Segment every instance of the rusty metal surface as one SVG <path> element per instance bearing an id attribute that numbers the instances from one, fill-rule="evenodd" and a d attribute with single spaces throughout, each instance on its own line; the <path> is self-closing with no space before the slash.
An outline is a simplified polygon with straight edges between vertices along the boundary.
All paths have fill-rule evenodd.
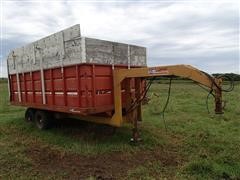
<path id="1" fill-rule="evenodd" d="M 60 67 L 82 63 L 92 63 L 103 64 L 118 65 L 141 66 L 146 66 L 146 48 L 134 45 L 97 39 L 86 37 L 81 36 L 80 29 L 80 25 L 76 25 L 59 32 L 58 32 L 34 42 L 19 48 L 12 50 L 7 59 L 8 63 L 9 74 L 13 74 L 52 68 Z"/>

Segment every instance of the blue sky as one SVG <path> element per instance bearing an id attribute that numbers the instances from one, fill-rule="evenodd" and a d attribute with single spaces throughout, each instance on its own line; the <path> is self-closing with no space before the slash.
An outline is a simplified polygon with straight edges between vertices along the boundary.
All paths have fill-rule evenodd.
<path id="1" fill-rule="evenodd" d="M 229 72 L 240 73 L 239 52 L 239 1 L 208 0 L 194 1 L 107 1 L 56 1 L 11 1 L 1 0 L 1 5 L 0 9 L 1 15 L 1 28 L 0 77 L 6 76 L 6 57 L 10 50 L 31 42 L 55 32 L 76 24 L 81 24 L 81 35 L 91 37 L 140 45 L 147 47 L 148 57 L 148 66 L 172 64 L 190 64 L 194 66 L 210 73 L 221 72 Z"/>

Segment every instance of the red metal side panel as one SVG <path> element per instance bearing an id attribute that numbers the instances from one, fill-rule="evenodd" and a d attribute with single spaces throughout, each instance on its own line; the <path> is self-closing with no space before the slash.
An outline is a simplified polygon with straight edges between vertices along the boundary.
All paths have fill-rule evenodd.
<path id="1" fill-rule="evenodd" d="M 17 74 L 10 75 L 10 80 L 11 102 L 15 104 L 56 111 L 68 112 L 89 113 L 96 113 L 108 111 L 114 109 L 113 80 L 113 70 L 111 65 L 83 64 L 79 64 L 77 65 L 73 65 L 61 68 L 48 69 L 44 70 L 44 81 L 45 91 L 46 104 L 43 104 L 42 83 L 40 71 L 28 72 L 19 74 L 19 81 L 21 98 L 21 102 L 19 102 L 18 89 Z M 122 85 L 122 101 L 125 102 L 125 83 L 123 80 Z M 131 80 L 131 86 L 134 92 L 134 80 Z M 113 68 L 127 68 L 127 66 L 116 66 Z"/>
<path id="2" fill-rule="evenodd" d="M 95 90 L 96 98 L 95 96 L 96 101 L 96 105 L 97 107 L 102 106 L 112 106 L 113 104 L 113 82 L 112 71 L 112 67 L 110 66 L 96 66 L 95 71 L 95 82 L 96 80 L 95 86 Z"/>

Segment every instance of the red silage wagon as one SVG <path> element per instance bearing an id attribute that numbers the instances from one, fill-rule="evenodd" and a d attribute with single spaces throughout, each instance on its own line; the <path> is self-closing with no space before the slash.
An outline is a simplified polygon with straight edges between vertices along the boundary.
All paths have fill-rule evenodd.
<path id="1" fill-rule="evenodd" d="M 79 26 L 73 26 L 63 31 L 59 32 L 23 47 L 13 50 L 8 57 L 8 72 L 10 96 L 10 102 L 14 105 L 19 105 L 27 107 L 25 118 L 28 121 L 35 121 L 39 129 L 44 129 L 48 127 L 52 118 L 71 117 L 76 117 L 85 120 L 109 125 L 119 127 L 125 122 L 134 124 L 133 139 L 138 141 L 137 123 L 142 119 L 141 108 L 142 102 L 151 84 L 151 83 L 146 84 L 146 78 L 152 78 L 162 76 L 179 76 L 191 79 L 207 87 L 215 93 L 216 113 L 222 113 L 221 84 L 221 79 L 217 79 L 199 70 L 188 65 L 163 66 L 150 68 L 146 67 L 146 48 L 132 45 L 88 38 L 80 36 L 80 30 Z"/>

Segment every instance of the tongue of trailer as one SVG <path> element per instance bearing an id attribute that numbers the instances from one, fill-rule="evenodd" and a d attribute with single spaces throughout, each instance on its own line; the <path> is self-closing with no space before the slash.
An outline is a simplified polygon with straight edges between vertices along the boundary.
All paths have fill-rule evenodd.
<path id="1" fill-rule="evenodd" d="M 206 87 L 208 89 L 209 93 L 213 95 L 215 99 L 215 113 L 217 114 L 221 114 L 223 113 L 222 102 L 222 78 L 217 78 L 212 76 L 207 73 L 193 67 L 189 65 L 173 65 L 169 66 L 163 66 L 139 68 L 125 69 L 119 69 L 115 70 L 114 75 L 114 79 L 116 86 L 114 86 L 115 88 L 115 99 L 120 93 L 120 91 L 118 91 L 117 84 L 118 84 L 123 80 L 129 78 L 148 78 L 163 77 L 167 77 L 176 76 L 185 78 L 190 79 L 199 84 Z M 120 107 L 116 104 L 119 101 L 115 101 L 115 111 L 116 107 Z M 146 91 L 148 90 L 147 88 Z"/>
<path id="2" fill-rule="evenodd" d="M 115 110 L 113 115 L 111 121 L 113 125 L 120 126 L 122 122 L 130 122 L 134 125 L 133 132 L 133 136 L 132 140 L 135 142 L 139 140 L 138 125 L 137 121 L 141 121 L 142 118 L 141 113 L 141 107 L 142 101 L 146 95 L 151 85 L 153 80 L 157 77 L 170 77 L 170 78 L 174 76 L 186 78 L 192 80 L 202 87 L 209 91 L 208 98 L 210 94 L 214 96 L 215 100 L 215 114 L 223 114 L 222 101 L 222 92 L 226 90 L 222 90 L 222 78 L 213 77 L 207 73 L 193 67 L 189 65 L 171 65 L 169 66 L 145 67 L 140 68 L 122 69 L 115 69 L 113 74 L 114 84 L 114 104 Z M 125 113 L 122 112 L 123 105 L 121 101 L 121 87 L 124 79 L 126 89 L 125 96 L 126 100 L 125 105 Z M 135 87 L 135 94 L 133 98 L 131 96 L 131 86 L 130 79 L 134 79 Z M 144 89 L 141 86 L 144 80 L 149 79 L 147 84 Z M 168 103 L 169 98 L 168 96 L 167 101 Z M 167 107 L 165 105 L 164 109 Z M 170 88 L 169 93 L 170 95 Z"/>
<path id="3" fill-rule="evenodd" d="M 220 76 L 219 78 L 211 76 L 211 75 L 203 71 L 201 71 L 189 65 L 174 65 L 172 66 L 154 67 L 150 67 L 148 71 L 148 74 L 154 76 L 152 77 L 161 76 L 177 76 L 193 80 L 195 82 L 208 88 L 209 90 L 209 96 L 211 93 L 215 99 L 215 113 L 217 114 L 221 114 L 223 113 L 222 102 L 222 79 Z"/>

